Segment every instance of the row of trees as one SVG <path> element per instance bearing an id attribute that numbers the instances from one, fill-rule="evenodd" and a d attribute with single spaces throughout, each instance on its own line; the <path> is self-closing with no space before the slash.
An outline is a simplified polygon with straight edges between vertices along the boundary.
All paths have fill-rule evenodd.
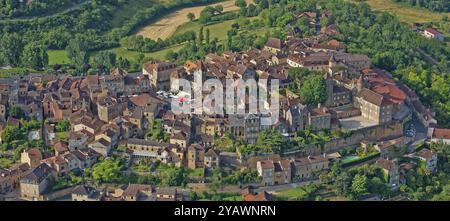
<path id="1" fill-rule="evenodd" d="M 195 34 L 193 39 L 187 42 L 183 48 L 177 52 L 170 51 L 165 55 L 168 60 L 174 61 L 181 64 L 188 60 L 197 60 L 202 59 L 209 53 L 223 52 L 224 50 L 223 46 L 219 44 L 219 40 L 217 38 L 211 39 L 210 35 L 210 31 L 208 28 L 204 29 L 202 25 L 196 37 Z"/>
<path id="2" fill-rule="evenodd" d="M 26 1 L 16 0 L 0 0 L 0 16 L 2 15 L 7 17 L 28 16 L 32 16 L 41 14 L 49 12 L 53 10 L 58 9 L 73 2 L 77 3 L 82 1 L 78 0 L 74 1 L 66 0 L 35 0 L 30 2 Z"/>
<path id="3" fill-rule="evenodd" d="M 48 63 L 48 56 L 47 51 L 44 45 L 38 42 L 31 42 L 26 44 L 18 34 L 14 33 L 10 33 L 3 35 L 0 39 L 0 65 L 5 64 L 10 65 L 15 67 L 20 66 L 36 69 L 43 69 Z"/>
<path id="4" fill-rule="evenodd" d="M 177 44 L 183 43 L 188 41 L 195 40 L 197 34 L 193 31 L 189 31 L 184 33 L 175 35 L 168 38 L 166 40 L 158 39 L 156 41 L 151 39 L 145 38 L 142 36 L 138 36 L 134 35 L 121 39 L 121 46 L 129 50 L 143 52 L 151 52 L 158 51 L 164 48 Z"/>

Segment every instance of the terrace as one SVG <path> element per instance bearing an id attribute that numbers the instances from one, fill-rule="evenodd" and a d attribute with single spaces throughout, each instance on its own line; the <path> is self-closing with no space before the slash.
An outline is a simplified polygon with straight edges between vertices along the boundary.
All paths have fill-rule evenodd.
<path id="1" fill-rule="evenodd" d="M 342 119 L 339 120 L 341 125 L 342 129 L 349 130 L 347 131 L 357 130 L 365 128 L 372 127 L 378 125 L 378 123 L 374 121 L 369 120 L 361 116 L 358 116 L 354 117 Z"/>

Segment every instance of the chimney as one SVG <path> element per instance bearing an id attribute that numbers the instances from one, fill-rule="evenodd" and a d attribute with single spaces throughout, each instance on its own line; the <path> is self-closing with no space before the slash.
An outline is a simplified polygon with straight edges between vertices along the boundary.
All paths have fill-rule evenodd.
<path id="1" fill-rule="evenodd" d="M 320 109 L 321 107 L 321 103 L 318 103 L 318 104 L 317 108 Z"/>

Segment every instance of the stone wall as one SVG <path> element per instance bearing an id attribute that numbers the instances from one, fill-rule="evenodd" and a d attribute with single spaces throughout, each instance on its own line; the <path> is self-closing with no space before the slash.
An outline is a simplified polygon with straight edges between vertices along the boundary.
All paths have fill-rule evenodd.
<path id="1" fill-rule="evenodd" d="M 361 141 L 365 139 L 367 140 L 371 140 L 375 141 L 387 137 L 397 137 L 402 136 L 403 132 L 403 123 L 392 122 L 392 123 L 384 125 L 379 125 L 372 127 L 361 129 L 353 132 L 352 136 L 348 138 L 344 139 L 345 138 L 334 139 L 329 142 L 324 146 L 323 151 L 321 149 L 319 146 L 312 145 L 305 147 L 303 152 L 304 156 L 313 155 L 320 155 L 322 152 L 330 153 L 338 151 L 345 147 L 359 145 Z"/>

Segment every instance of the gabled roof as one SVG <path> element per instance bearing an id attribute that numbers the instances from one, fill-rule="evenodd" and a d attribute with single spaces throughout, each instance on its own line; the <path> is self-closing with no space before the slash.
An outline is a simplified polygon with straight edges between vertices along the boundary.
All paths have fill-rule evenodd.
<path id="1" fill-rule="evenodd" d="M 271 198 L 273 198 L 268 192 L 264 191 L 257 194 L 253 194 L 251 193 L 244 195 L 244 201 L 269 201 L 274 200 Z"/>
<path id="2" fill-rule="evenodd" d="M 382 106 L 390 104 L 392 102 L 387 101 L 383 96 L 371 90 L 364 88 L 359 92 L 357 96 L 362 98 L 368 102 L 378 106 Z"/>
<path id="3" fill-rule="evenodd" d="M 39 184 L 50 175 L 53 171 L 54 170 L 47 165 L 48 164 L 42 163 L 40 165 L 35 168 L 29 173 L 21 179 L 21 182 L 32 184 Z"/>
<path id="4" fill-rule="evenodd" d="M 205 157 L 219 157 L 219 156 L 216 151 L 211 148 L 212 149 L 210 149 L 205 153 Z"/>
<path id="5" fill-rule="evenodd" d="M 427 149 L 423 149 L 418 152 L 417 153 L 418 156 L 425 159 L 431 158 L 435 153 L 434 151 Z"/>
<path id="6" fill-rule="evenodd" d="M 271 160 L 265 160 L 263 161 L 258 161 L 258 163 L 261 167 L 263 169 L 274 169 L 275 167 L 274 162 Z"/>
<path id="7" fill-rule="evenodd" d="M 433 131 L 433 133 L 432 138 L 445 139 L 450 139 L 450 129 L 446 129 L 436 128 Z"/>
<path id="8" fill-rule="evenodd" d="M 389 170 L 393 169 L 395 165 L 393 161 L 382 158 L 379 158 L 375 163 L 375 165 L 383 169 Z"/>
<path id="9" fill-rule="evenodd" d="M 280 39 L 276 38 L 269 38 L 266 43 L 265 46 L 273 48 L 280 49 L 282 48 L 282 43 Z"/>
<path id="10" fill-rule="evenodd" d="M 436 36 L 437 35 L 442 35 L 442 33 L 433 28 L 429 27 L 431 28 L 427 28 L 424 30 Z"/>
<path id="11" fill-rule="evenodd" d="M 137 184 L 128 184 L 125 189 L 123 193 L 122 192 L 122 197 L 135 196 L 137 196 L 141 191 L 152 192 L 153 192 L 153 188 L 151 185 Z"/>

